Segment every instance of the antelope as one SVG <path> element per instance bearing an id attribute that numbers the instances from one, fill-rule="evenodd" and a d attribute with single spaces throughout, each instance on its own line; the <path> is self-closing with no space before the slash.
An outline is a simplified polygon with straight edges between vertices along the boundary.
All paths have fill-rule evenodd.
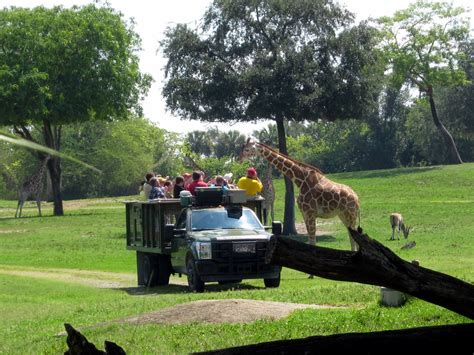
<path id="1" fill-rule="evenodd" d="M 400 231 L 401 229 L 406 240 L 408 237 L 411 227 L 407 227 L 404 222 L 403 219 L 402 215 L 399 213 L 392 213 L 390 216 L 390 221 L 392 229 L 392 235 L 390 239 L 390 240 L 394 240 L 395 230 L 396 227 L 398 230 L 398 241 L 400 238 Z"/>

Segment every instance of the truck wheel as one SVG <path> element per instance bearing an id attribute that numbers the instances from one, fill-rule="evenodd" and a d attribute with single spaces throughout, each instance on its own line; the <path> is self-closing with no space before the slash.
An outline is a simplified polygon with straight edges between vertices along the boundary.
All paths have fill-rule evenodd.
<path id="1" fill-rule="evenodd" d="M 268 278 L 264 279 L 264 281 L 265 287 L 270 288 L 275 288 L 279 287 L 280 283 L 280 273 L 277 278 Z"/>
<path id="2" fill-rule="evenodd" d="M 196 292 L 200 293 L 204 291 L 204 283 L 201 279 L 199 275 L 197 273 L 196 267 L 193 258 L 189 258 L 187 261 L 187 272 L 188 286 L 190 291 L 192 292 Z"/>
<path id="3" fill-rule="evenodd" d="M 158 269 L 154 271 L 157 273 L 157 285 L 168 285 L 171 272 L 171 264 L 170 257 L 167 255 L 157 255 L 158 261 Z"/>

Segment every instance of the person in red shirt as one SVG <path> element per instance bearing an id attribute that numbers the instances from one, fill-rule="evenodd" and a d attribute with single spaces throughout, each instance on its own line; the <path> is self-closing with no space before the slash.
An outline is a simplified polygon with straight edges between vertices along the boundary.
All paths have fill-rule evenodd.
<path id="1" fill-rule="evenodd" d="M 197 171 L 195 171 L 194 173 L 193 171 L 192 177 L 193 181 L 190 183 L 186 189 L 194 196 L 196 195 L 195 190 L 196 187 L 208 187 L 207 183 L 204 182 L 201 173 Z"/>

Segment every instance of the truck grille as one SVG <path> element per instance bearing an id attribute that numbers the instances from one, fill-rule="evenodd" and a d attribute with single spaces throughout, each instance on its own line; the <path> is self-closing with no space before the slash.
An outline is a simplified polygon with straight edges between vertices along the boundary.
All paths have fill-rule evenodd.
<path id="1" fill-rule="evenodd" d="M 268 242 L 266 241 L 242 241 L 242 243 L 255 243 L 255 253 L 242 253 L 234 252 L 233 242 L 213 243 L 213 259 L 217 265 L 218 272 L 227 273 L 252 274 L 255 273 L 269 271 L 271 270 L 271 266 L 265 263 L 265 255 Z"/>

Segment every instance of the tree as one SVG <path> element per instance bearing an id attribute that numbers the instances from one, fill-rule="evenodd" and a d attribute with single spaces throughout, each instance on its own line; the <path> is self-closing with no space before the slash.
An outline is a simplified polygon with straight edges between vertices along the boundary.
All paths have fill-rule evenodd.
<path id="1" fill-rule="evenodd" d="M 127 24 L 122 19 L 121 14 L 110 8 L 89 5 L 67 9 L 60 7 L 48 8 L 40 7 L 29 9 L 12 7 L 0 10 L 0 124 L 14 127 L 16 134 L 28 140 L 35 141 L 31 131 L 34 126 L 38 128 L 47 147 L 61 151 L 62 125 L 91 120 L 109 121 L 127 118 L 131 110 L 140 113 L 139 100 L 147 92 L 152 78 L 140 73 L 136 53 L 140 46 L 140 39 L 133 29 L 133 23 Z M 61 188 L 61 158 L 55 155 L 48 162 L 53 194 L 55 215 L 63 215 Z"/>
<path id="2" fill-rule="evenodd" d="M 349 28 L 354 16 L 330 0 L 304 0 L 292 1 L 270 0 L 215 0 L 205 14 L 199 32 L 181 24 L 167 30 L 161 45 L 164 54 L 168 59 L 163 93 L 168 108 L 176 114 L 189 119 L 224 122 L 233 121 L 253 121 L 259 119 L 269 119 L 276 122 L 278 134 L 278 146 L 281 153 L 287 154 L 287 148 L 284 122 L 323 119 L 329 120 L 361 117 L 374 101 L 372 90 L 376 81 L 372 80 L 377 73 L 375 64 L 377 59 L 374 51 L 375 41 L 372 30 L 364 24 Z M 295 233 L 293 183 L 286 177 L 284 224 L 284 234 Z"/>
<path id="3" fill-rule="evenodd" d="M 433 122 L 440 133 L 450 154 L 450 163 L 463 163 L 452 136 L 438 117 L 435 102 L 434 87 L 456 86 L 466 84 L 465 73 L 458 62 L 464 58 L 464 52 L 459 50 L 460 44 L 466 41 L 469 35 L 469 25 L 467 19 L 463 17 L 465 9 L 441 2 L 434 2 L 418 1 L 404 10 L 397 11 L 393 17 L 383 17 L 378 20 L 383 36 L 383 49 L 391 71 L 391 76 L 394 83 L 399 86 L 406 83 L 417 88 L 428 99 Z"/>

